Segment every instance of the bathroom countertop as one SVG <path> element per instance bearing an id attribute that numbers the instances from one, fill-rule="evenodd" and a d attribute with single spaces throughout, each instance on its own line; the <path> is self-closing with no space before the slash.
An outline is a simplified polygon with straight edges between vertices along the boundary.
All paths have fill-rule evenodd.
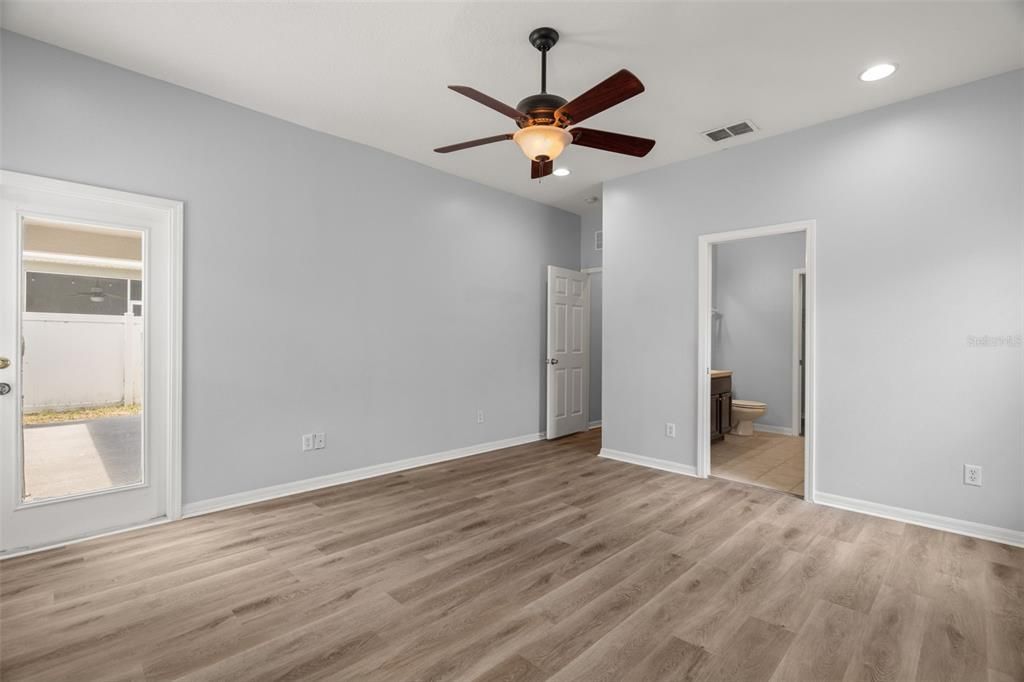
<path id="1" fill-rule="evenodd" d="M 731 377 L 733 373 L 731 370 L 719 370 L 711 369 L 710 372 L 710 377 L 712 378 Z"/>

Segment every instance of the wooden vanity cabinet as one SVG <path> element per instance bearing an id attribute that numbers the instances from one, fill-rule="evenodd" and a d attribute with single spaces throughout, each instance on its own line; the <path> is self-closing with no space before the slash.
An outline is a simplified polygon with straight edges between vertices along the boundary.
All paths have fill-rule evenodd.
<path id="1" fill-rule="evenodd" d="M 712 377 L 711 381 L 710 410 L 710 437 L 712 441 L 721 440 L 731 429 L 732 393 L 731 394 L 732 380 L 731 376 L 723 376 L 719 377 Z"/>

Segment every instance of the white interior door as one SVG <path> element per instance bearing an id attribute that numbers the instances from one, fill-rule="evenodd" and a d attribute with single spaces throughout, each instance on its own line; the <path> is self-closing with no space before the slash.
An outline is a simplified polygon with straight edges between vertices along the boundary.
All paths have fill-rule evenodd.
<path id="1" fill-rule="evenodd" d="M 588 429 L 589 416 L 589 321 L 590 299 L 589 277 L 584 273 L 549 265 L 548 272 L 547 394 L 547 438 L 552 439 Z"/>
<path id="2" fill-rule="evenodd" d="M 0 467 L 0 557 L 180 515 L 180 312 L 182 203 L 4 171 L 0 185 Z"/>

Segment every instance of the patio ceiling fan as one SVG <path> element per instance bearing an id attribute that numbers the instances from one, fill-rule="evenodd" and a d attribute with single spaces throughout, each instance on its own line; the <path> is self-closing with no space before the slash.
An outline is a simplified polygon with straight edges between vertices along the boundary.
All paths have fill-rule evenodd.
<path id="1" fill-rule="evenodd" d="M 123 300 L 124 296 L 105 291 L 97 283 L 87 291 L 76 292 L 76 296 L 87 296 L 91 302 L 97 303 L 101 303 L 110 298 Z"/>
<path id="2" fill-rule="evenodd" d="M 514 108 L 470 87 L 451 84 L 449 88 L 514 120 L 520 129 L 514 133 L 507 133 L 441 147 L 433 151 L 440 153 L 448 153 L 501 141 L 513 140 L 531 161 L 531 178 L 536 179 L 552 174 L 554 160 L 570 144 L 639 157 L 645 156 L 655 145 L 655 140 L 575 126 L 584 120 L 643 92 L 645 88 L 638 78 L 628 70 L 622 69 L 571 101 L 546 91 L 546 55 L 559 39 L 558 31 L 549 27 L 542 27 L 530 32 L 529 42 L 541 53 L 541 92 L 527 97 Z"/>

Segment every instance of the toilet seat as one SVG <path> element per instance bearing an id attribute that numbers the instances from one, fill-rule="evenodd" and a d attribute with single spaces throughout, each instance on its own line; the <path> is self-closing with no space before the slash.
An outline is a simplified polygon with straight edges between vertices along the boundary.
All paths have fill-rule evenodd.
<path id="1" fill-rule="evenodd" d="M 733 400 L 731 404 L 735 407 L 746 408 L 765 408 L 766 404 L 762 402 L 749 400 Z"/>

